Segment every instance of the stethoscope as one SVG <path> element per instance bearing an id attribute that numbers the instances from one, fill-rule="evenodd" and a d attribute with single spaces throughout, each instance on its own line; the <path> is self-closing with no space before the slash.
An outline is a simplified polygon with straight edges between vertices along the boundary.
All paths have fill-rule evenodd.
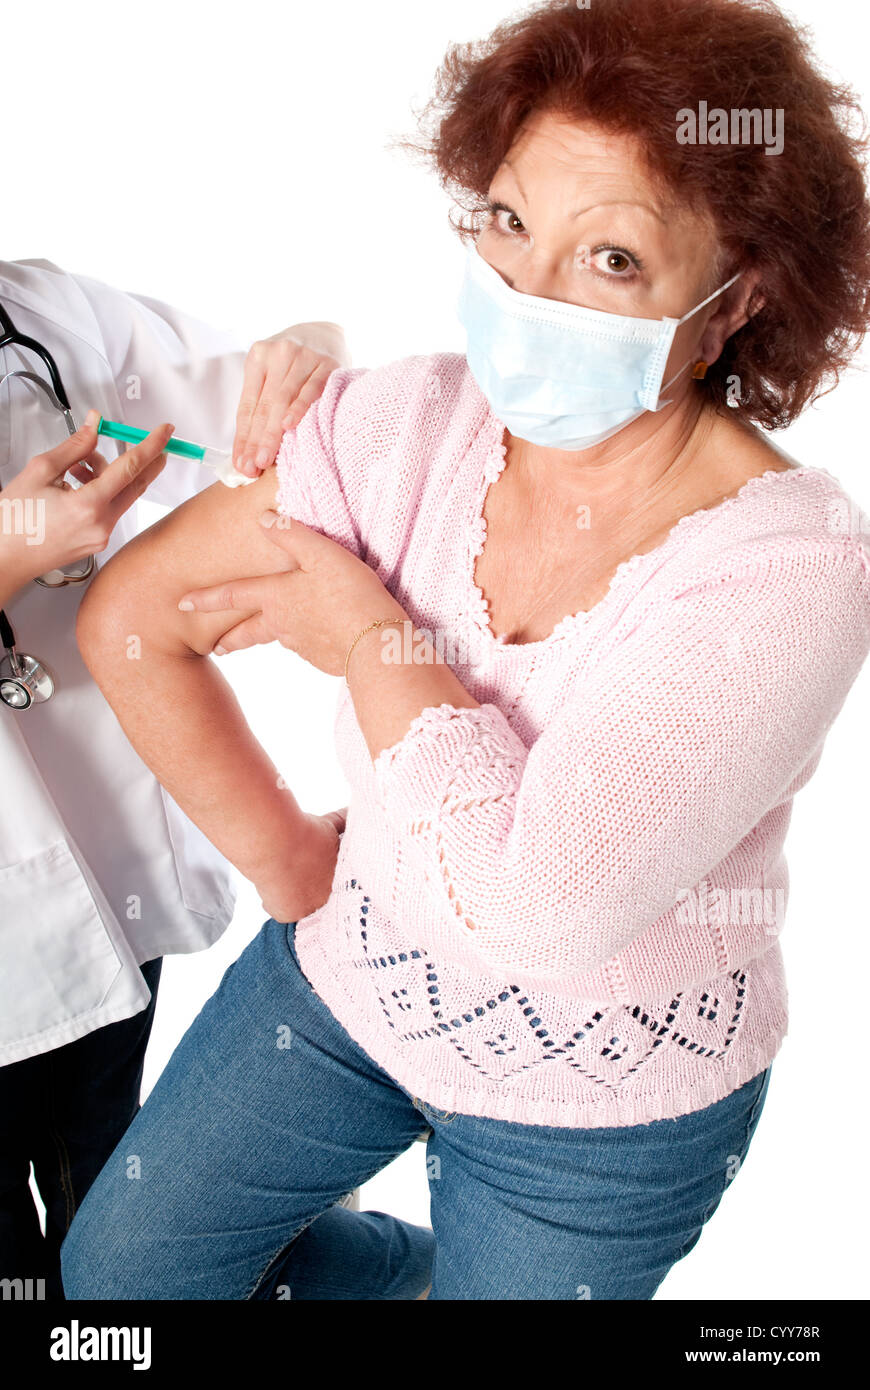
<path id="1" fill-rule="evenodd" d="M 55 682 L 50 672 L 37 657 L 17 651 L 14 631 L 5 611 L 0 610 L 0 640 L 7 653 L 0 661 L 0 700 L 12 709 L 25 710 L 47 701 L 55 692 Z M 41 359 L 49 374 L 51 385 L 36 373 L 25 370 L 10 371 L 0 377 L 0 387 L 11 378 L 20 377 L 37 386 L 48 398 L 53 407 L 63 414 L 70 436 L 77 430 L 70 403 L 52 353 L 36 340 L 18 332 L 5 308 L 0 303 L 0 350 L 10 345 L 27 348 Z M 95 557 L 91 555 L 76 565 L 54 570 L 34 580 L 43 587 L 54 589 L 87 582 L 95 570 Z"/>

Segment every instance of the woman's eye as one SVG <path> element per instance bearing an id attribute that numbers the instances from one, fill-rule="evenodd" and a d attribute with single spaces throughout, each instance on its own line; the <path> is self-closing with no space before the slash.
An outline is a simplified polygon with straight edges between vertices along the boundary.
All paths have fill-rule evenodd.
<path id="1" fill-rule="evenodd" d="M 507 234 L 515 234 L 526 231 L 522 221 L 513 211 L 503 205 L 490 205 L 489 211 L 496 227 L 501 232 Z"/>
<path id="2" fill-rule="evenodd" d="M 600 247 L 593 249 L 583 247 L 578 253 L 576 260 L 580 268 L 587 267 L 609 278 L 631 279 L 641 267 L 640 261 L 634 254 L 622 249 L 613 247 Z"/>

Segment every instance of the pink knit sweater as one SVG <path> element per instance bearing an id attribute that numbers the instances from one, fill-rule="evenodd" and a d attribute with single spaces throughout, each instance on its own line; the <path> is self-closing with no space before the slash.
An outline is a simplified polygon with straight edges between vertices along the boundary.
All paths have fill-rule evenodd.
<path id="1" fill-rule="evenodd" d="M 567 616 L 544 640 L 513 646 L 494 633 L 472 570 L 485 539 L 484 494 L 505 463 L 504 433 L 459 354 L 408 358 L 376 370 L 339 369 L 297 429 L 285 435 L 278 461 L 279 510 L 323 531 L 369 563 L 419 626 L 426 628 L 480 708 L 428 707 L 399 742 L 372 761 L 344 684 L 336 712 L 337 751 L 353 792 L 331 894 L 326 904 L 297 923 L 296 946 L 305 976 L 351 1037 L 404 1088 L 438 1109 L 533 1124 L 579 1127 L 624 1126 L 680 1115 L 716 1102 L 767 1067 L 787 1031 L 787 997 L 779 939 L 788 883 L 783 847 L 794 795 L 814 773 L 828 730 L 870 650 L 870 522 L 827 471 L 804 467 L 751 479 L 734 498 L 682 518 L 657 548 L 620 564 L 605 597 L 589 612 Z"/>

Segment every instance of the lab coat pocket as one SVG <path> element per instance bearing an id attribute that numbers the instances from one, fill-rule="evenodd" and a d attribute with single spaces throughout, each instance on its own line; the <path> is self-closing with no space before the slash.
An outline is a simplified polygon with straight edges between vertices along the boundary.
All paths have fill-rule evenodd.
<path id="1" fill-rule="evenodd" d="M 28 1037 L 68 1025 L 99 1009 L 123 967 L 84 876 L 67 842 L 58 841 L 42 852 L 0 870 L 0 1047 L 25 1042 Z"/>
<path id="2" fill-rule="evenodd" d="M 182 901 L 187 911 L 212 921 L 221 931 L 232 919 L 235 895 L 229 881 L 230 866 L 203 833 L 183 812 L 167 791 L 160 787 L 167 829 L 173 852 L 176 874 Z"/>

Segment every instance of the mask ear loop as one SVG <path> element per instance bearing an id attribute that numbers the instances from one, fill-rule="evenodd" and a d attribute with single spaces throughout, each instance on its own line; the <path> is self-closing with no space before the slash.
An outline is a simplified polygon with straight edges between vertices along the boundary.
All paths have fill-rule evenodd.
<path id="1" fill-rule="evenodd" d="M 729 288 L 743 275 L 742 271 L 736 274 L 725 284 L 677 321 L 675 327 L 675 333 L 677 328 L 687 321 Z M 667 391 L 692 363 L 691 357 L 669 381 L 661 387 L 661 392 Z M 656 412 L 671 404 L 671 400 L 660 401 L 655 408 Z"/>

